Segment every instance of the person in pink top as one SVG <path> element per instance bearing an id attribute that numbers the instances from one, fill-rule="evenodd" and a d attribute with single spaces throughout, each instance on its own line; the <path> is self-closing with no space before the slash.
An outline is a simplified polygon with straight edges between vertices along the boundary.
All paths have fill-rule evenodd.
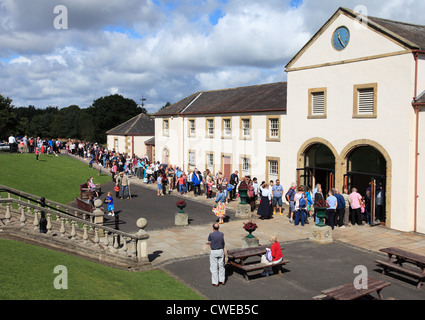
<path id="1" fill-rule="evenodd" d="M 350 200 L 350 205 L 352 210 L 351 219 L 351 224 L 354 226 L 356 222 L 360 227 L 362 224 L 361 207 L 362 203 L 363 205 L 362 196 L 358 193 L 356 188 L 352 188 L 352 192 L 349 196 Z"/>

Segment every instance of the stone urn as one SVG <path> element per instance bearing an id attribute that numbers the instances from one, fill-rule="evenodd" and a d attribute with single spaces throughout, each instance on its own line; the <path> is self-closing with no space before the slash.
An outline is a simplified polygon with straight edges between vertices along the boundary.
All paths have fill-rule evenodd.
<path id="1" fill-rule="evenodd" d="M 319 220 L 319 221 L 316 225 L 316 226 L 321 227 L 325 227 L 327 226 L 324 221 L 326 217 L 326 213 L 327 207 L 314 207 L 314 208 L 316 211 L 316 215 Z"/>
<path id="2" fill-rule="evenodd" d="M 183 211 L 185 210 L 183 210 L 186 206 L 186 202 L 184 201 L 178 201 L 176 204 L 176 205 L 179 209 L 179 210 L 175 215 L 175 225 L 178 226 L 187 226 L 189 225 L 189 221 L 188 214 Z"/>
<path id="3" fill-rule="evenodd" d="M 249 204 L 246 201 L 247 197 L 248 199 L 247 191 L 248 193 L 248 189 L 243 189 L 239 188 L 238 191 L 240 198 L 240 204 Z"/>

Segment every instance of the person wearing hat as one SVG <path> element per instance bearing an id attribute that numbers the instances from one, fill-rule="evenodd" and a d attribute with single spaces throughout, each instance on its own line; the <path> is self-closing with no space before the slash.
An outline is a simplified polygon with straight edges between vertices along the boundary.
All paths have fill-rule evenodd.
<path id="1" fill-rule="evenodd" d="M 130 199 L 128 185 L 128 178 L 125 174 L 124 176 L 124 172 L 120 172 L 119 176 L 117 179 L 117 183 L 121 186 L 120 190 L 121 189 L 120 199 L 126 198 L 125 197 L 125 192 L 127 195 L 127 199 Z"/>

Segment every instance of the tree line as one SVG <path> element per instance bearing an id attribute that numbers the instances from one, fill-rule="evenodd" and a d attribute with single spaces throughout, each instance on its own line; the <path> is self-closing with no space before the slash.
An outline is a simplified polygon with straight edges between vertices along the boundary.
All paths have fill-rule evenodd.
<path id="1" fill-rule="evenodd" d="M 15 136 L 25 135 L 35 137 L 62 139 L 72 139 L 102 143 L 106 143 L 106 132 L 141 113 L 148 113 L 144 107 L 138 105 L 134 100 L 126 98 L 118 94 L 114 94 L 95 100 L 92 105 L 86 108 L 81 108 L 75 104 L 61 109 L 51 106 L 44 109 L 38 109 L 31 105 L 27 107 L 15 107 L 11 98 L 0 95 L 0 140 L 6 140 L 11 134 Z"/>

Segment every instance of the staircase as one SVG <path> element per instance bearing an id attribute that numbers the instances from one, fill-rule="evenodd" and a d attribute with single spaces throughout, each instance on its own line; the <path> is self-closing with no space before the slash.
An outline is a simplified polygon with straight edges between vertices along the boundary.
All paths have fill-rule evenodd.
<path id="1" fill-rule="evenodd" d="M 138 269 L 150 266 L 147 253 L 147 242 L 149 235 L 144 229 L 148 223 L 143 217 L 136 222 L 140 230 L 133 235 L 110 227 L 104 226 L 100 223 L 94 223 L 95 217 L 99 217 L 101 204 L 97 203 L 97 208 L 91 213 L 39 197 L 11 188 L 0 185 L 0 238 L 4 238 L 26 242 L 74 255 L 99 263 L 125 269 Z"/>

